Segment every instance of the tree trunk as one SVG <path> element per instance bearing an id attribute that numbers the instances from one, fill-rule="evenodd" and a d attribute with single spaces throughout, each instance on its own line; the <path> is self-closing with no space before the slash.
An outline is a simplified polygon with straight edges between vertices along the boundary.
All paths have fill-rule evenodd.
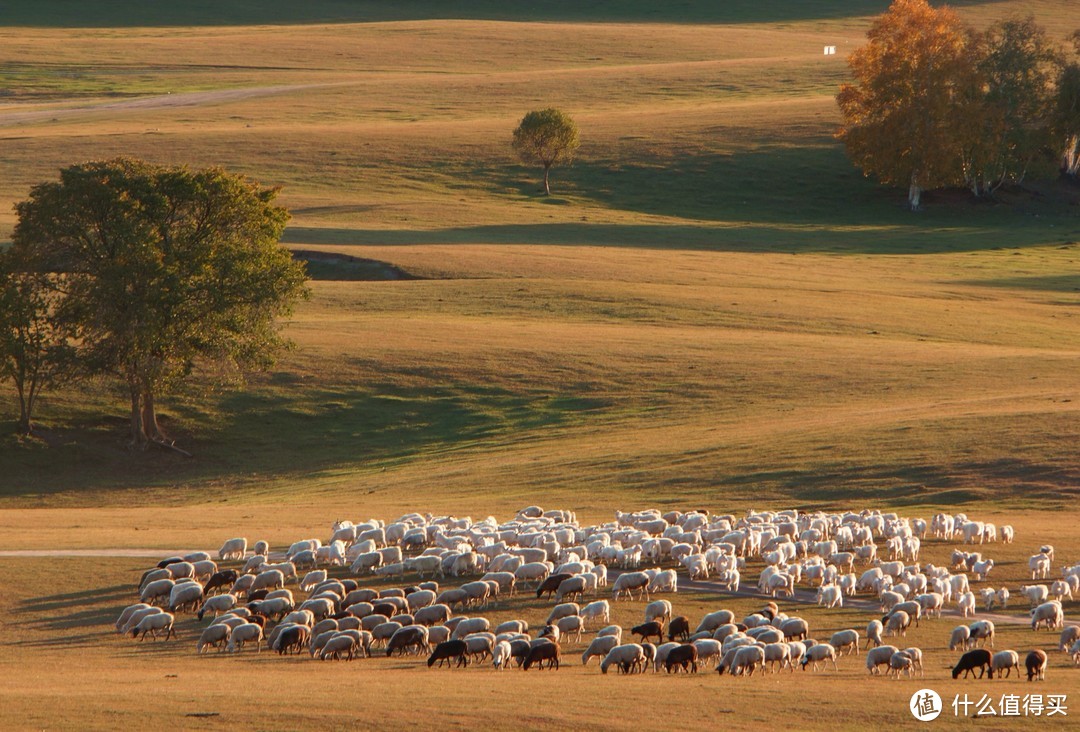
<path id="1" fill-rule="evenodd" d="M 142 393 L 142 426 L 144 433 L 144 437 L 147 441 L 154 442 L 163 441 L 165 438 L 161 431 L 157 420 L 153 394 L 151 389 L 145 388 Z"/>
<path id="2" fill-rule="evenodd" d="M 909 188 L 908 198 L 909 206 L 911 211 L 918 211 L 920 207 L 921 192 L 921 188 L 913 178 Z"/>
<path id="3" fill-rule="evenodd" d="M 1080 135 L 1071 135 L 1062 156 L 1062 168 L 1065 174 L 1071 177 L 1076 177 L 1080 168 Z"/>
<path id="4" fill-rule="evenodd" d="M 131 444 L 133 446 L 145 449 L 147 445 L 147 441 L 143 423 L 143 413 L 141 401 L 141 390 L 138 384 L 129 382 L 129 387 L 131 402 Z"/>
<path id="5" fill-rule="evenodd" d="M 26 398 L 22 384 L 18 384 L 17 388 L 20 405 L 20 415 L 17 428 L 20 434 L 26 435 L 30 435 L 32 431 L 32 402 Z"/>
<path id="6" fill-rule="evenodd" d="M 549 174 L 550 166 L 544 166 L 544 187 L 545 195 L 550 195 Z"/>

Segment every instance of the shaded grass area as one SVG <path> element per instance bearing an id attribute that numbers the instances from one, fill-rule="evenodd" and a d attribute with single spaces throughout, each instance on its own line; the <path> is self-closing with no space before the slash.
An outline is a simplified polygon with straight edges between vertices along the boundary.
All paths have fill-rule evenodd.
<path id="1" fill-rule="evenodd" d="M 11 437 L 13 423 L 2 424 L 6 436 L 0 444 L 0 496 L 26 497 L 76 489 L 109 491 L 117 488 L 177 486 L 188 483 L 205 488 L 219 481 L 260 481 L 305 476 L 336 467 L 363 467 L 376 470 L 510 436 L 580 421 L 605 405 L 603 401 L 571 393 L 515 392 L 498 387 L 469 384 L 419 386 L 390 382 L 355 385 L 313 384 L 281 371 L 255 383 L 248 389 L 198 395 L 198 385 L 190 385 L 186 395 L 167 400 L 162 416 L 163 428 L 197 455 L 191 460 L 155 450 L 136 452 L 126 446 L 125 418 L 115 414 L 115 403 L 81 401 L 60 411 L 57 429 L 43 425 L 38 440 Z"/>
<path id="2" fill-rule="evenodd" d="M 9 25 L 68 27 L 110 27 L 326 23 L 437 19 L 480 19 L 529 21 L 727 23 L 784 22 L 842 18 L 880 13 L 888 6 L 887 0 L 812 0 L 763 2 L 751 0 L 677 0 L 660 3 L 643 0 L 595 0 L 585 3 L 574 0 L 552 0 L 548 2 L 497 2 L 493 0 L 409 0 L 392 4 L 377 0 L 311 0 L 301 3 L 284 0 L 229 0 L 193 0 L 183 3 L 149 3 L 138 0 L 104 0 L 90 4 L 70 0 L 47 0 L 37 3 L 8 3 L 0 9 L 0 24 Z M 978 4 L 985 0 L 956 0 L 953 5 Z"/>
<path id="3" fill-rule="evenodd" d="M 452 185 L 466 179 L 512 205 L 523 198 L 551 207 L 559 220 L 551 222 L 502 223 L 429 229 L 375 229 L 294 225 L 286 233 L 287 242 L 334 245 L 471 243 L 587 245 L 726 251 L 802 251 L 889 254 L 933 253 L 1038 246 L 1080 239 L 1076 189 L 1052 180 L 1004 194 L 993 202 L 977 202 L 964 192 L 927 193 L 924 212 L 910 213 L 900 192 L 877 185 L 852 168 L 840 144 L 810 140 L 804 145 L 772 144 L 731 153 L 676 151 L 660 155 L 636 152 L 621 160 L 589 158 L 554 172 L 553 196 L 538 198 L 534 172 L 519 168 L 446 163 L 433 165 L 424 174 Z M 626 223 L 589 221 L 602 209 L 635 215 Z"/>

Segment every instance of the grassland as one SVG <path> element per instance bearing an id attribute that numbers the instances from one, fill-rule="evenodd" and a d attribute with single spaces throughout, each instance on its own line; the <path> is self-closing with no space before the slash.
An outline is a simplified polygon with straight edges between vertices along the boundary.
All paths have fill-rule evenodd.
<path id="1" fill-rule="evenodd" d="M 924 213 L 908 214 L 902 195 L 860 177 L 832 138 L 844 55 L 859 44 L 879 1 L 533 3 L 443 2 L 41 2 L 0 7 L 0 242 L 11 234 L 14 203 L 69 162 L 124 154 L 165 162 L 224 166 L 277 186 L 293 217 L 286 243 L 298 250 L 386 263 L 412 279 L 358 281 L 366 266 L 320 261 L 312 294 L 287 329 L 297 348 L 241 390 L 199 379 L 163 402 L 164 425 L 196 458 L 127 450 L 122 396 L 98 381 L 45 395 L 40 439 L 0 438 L 0 549 L 202 548 L 254 525 L 277 544 L 322 531 L 334 519 L 420 510 L 505 516 L 526 503 L 573 507 L 588 521 L 607 520 L 615 507 L 898 507 L 921 515 L 956 506 L 1018 526 L 1019 544 L 990 552 L 1003 561 L 1001 581 L 1019 585 L 1024 555 L 1045 540 L 1075 562 L 1080 539 L 1062 512 L 1075 511 L 1080 474 L 1080 273 L 1075 191 L 1047 182 L 978 206 L 952 193 L 928 197 Z M 610 728 L 659 728 L 621 710 L 622 697 L 679 699 L 687 727 L 765 723 L 731 714 L 793 693 L 802 728 L 878 726 L 858 663 L 804 685 L 776 679 L 737 685 L 711 676 L 664 680 L 682 687 L 672 695 L 653 679 L 614 679 L 572 666 L 556 674 L 424 674 L 410 660 L 325 664 L 261 657 L 196 659 L 188 623 L 182 644 L 136 649 L 105 627 L 130 596 L 139 560 L 0 558 L 0 618 L 19 638 L 0 646 L 0 717 L 8 728 L 217 727 L 351 727 L 376 709 L 396 723 L 439 708 L 447 728 L 474 727 L 479 688 L 488 726 L 566 727 L 584 705 Z M 583 130 L 580 160 L 553 175 L 553 197 L 539 196 L 537 173 L 514 162 L 509 133 L 526 110 L 549 104 L 567 109 Z M 972 2 L 953 3 L 976 26 L 1028 11 L 1062 37 L 1080 24 L 1080 7 L 1063 0 Z M 944 680 L 943 621 L 911 639 L 933 650 L 932 689 L 962 691 Z M 680 594 L 679 610 L 693 616 L 719 604 L 748 612 L 752 603 Z M 864 614 L 805 611 L 817 628 L 866 627 Z M 921 681 L 873 686 L 897 712 Z M 1076 692 L 1076 676 L 1055 656 L 1051 688 Z M 840 703 L 837 719 L 819 717 L 820 690 Z M 522 695 L 567 701 L 520 713 Z M 1009 629 L 1000 645 L 1027 646 L 1030 631 Z M 518 604 L 495 612 L 540 617 L 540 605 Z M 278 689 L 288 689 L 289 705 L 265 702 Z M 839 46 L 840 57 L 821 57 L 824 44 Z"/>

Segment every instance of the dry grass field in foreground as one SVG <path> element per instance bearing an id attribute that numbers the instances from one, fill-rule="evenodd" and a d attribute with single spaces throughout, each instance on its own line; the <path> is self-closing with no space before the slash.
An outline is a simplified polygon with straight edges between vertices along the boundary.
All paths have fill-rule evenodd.
<path id="1" fill-rule="evenodd" d="M 579 658 L 596 628 L 580 641 L 564 641 L 564 666 L 557 671 L 494 671 L 488 663 L 465 670 L 427 669 L 421 657 L 386 658 L 382 652 L 350 663 L 251 653 L 196 656 L 194 643 L 205 624 L 186 614 L 178 623 L 179 640 L 141 643 L 117 635 L 111 625 L 122 608 L 134 600 L 139 574 L 154 560 L 125 558 L 20 558 L 0 557 L 0 581 L 6 589 L 0 604 L 9 640 L 0 647 L 0 669 L 7 680 L 0 692 L 0 716 L 8 729 L 111 729 L 132 725 L 180 729 L 268 729 L 386 727 L 429 720 L 440 728 L 552 729 L 588 724 L 623 730 L 686 728 L 720 725 L 735 729 L 757 729 L 782 722 L 800 729 L 853 729 L 914 724 L 905 709 L 910 695 L 920 688 L 934 689 L 950 704 L 955 694 L 990 695 L 1043 693 L 1080 698 L 1080 672 L 1064 654 L 1053 651 L 1058 634 L 999 621 L 995 648 L 1025 651 L 1039 646 L 1051 653 L 1047 682 L 1033 685 L 1023 680 L 952 681 L 949 670 L 959 654 L 946 650 L 949 632 L 960 620 L 954 615 L 925 621 L 898 644 L 925 650 L 925 677 L 898 681 L 866 675 L 864 654 L 841 657 L 838 671 L 797 671 L 744 679 L 717 676 L 710 664 L 696 676 L 652 675 L 628 677 L 600 674 L 596 660 L 583 669 Z M 1045 514 L 977 515 L 1016 525 L 1017 543 L 985 545 L 982 552 L 998 561 L 988 584 L 1016 589 L 1024 582 L 1029 549 L 1052 537 L 1059 557 L 1076 558 L 1080 544 L 1080 528 Z M 808 619 L 812 636 L 825 641 L 836 629 L 855 628 L 863 635 L 867 621 L 878 614 L 858 609 L 829 610 L 780 600 L 781 610 Z M 695 624 L 704 613 L 726 607 L 741 617 L 761 607 L 765 600 L 689 591 L 663 596 Z M 326 530 L 318 511 L 305 517 L 281 509 L 250 517 L 251 525 L 272 527 L 259 535 L 285 541 Z M 519 617 L 538 628 L 553 603 L 524 594 L 469 613 L 498 621 Z M 146 544 L 187 540 L 191 548 L 216 548 L 222 529 L 150 530 Z M 96 546 L 95 527 L 68 526 L 62 512 L 44 511 L 57 530 L 48 536 L 71 547 Z M 1069 724 L 1059 718 L 986 722 L 991 728 L 1060 729 Z M 612 620 L 626 628 L 641 622 L 642 601 L 615 602 Z M 923 561 L 944 564 L 956 544 L 930 540 L 924 545 Z M 1014 597 L 1006 614 L 1024 620 L 1027 603 Z M 21 546 L 45 527 L 27 526 L 13 537 Z M 762 565 L 755 559 L 744 577 L 750 585 Z M 950 706 L 936 724 L 956 724 Z M 170 510 L 166 523 L 182 523 L 184 514 Z M 1074 618 L 1080 603 L 1066 602 L 1066 615 Z M 157 517 L 145 510 L 142 523 L 153 525 Z M 104 527 L 113 526 L 110 511 L 102 511 Z M 364 585 L 389 586 L 368 580 Z"/>

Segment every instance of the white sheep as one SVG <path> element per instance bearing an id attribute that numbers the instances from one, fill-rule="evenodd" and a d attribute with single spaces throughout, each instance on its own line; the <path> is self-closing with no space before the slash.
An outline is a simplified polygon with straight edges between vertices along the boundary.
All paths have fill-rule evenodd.
<path id="1" fill-rule="evenodd" d="M 1037 630 L 1040 625 L 1044 625 L 1049 630 L 1062 628 L 1064 624 L 1064 615 L 1060 602 L 1054 601 L 1050 601 L 1037 606 L 1031 613 L 1031 622 L 1032 630 Z"/>
<path id="2" fill-rule="evenodd" d="M 504 640 L 496 643 L 495 647 L 492 653 L 494 668 L 498 670 L 505 670 L 508 666 L 508 664 L 512 657 L 512 649 L 509 642 Z"/>
<path id="3" fill-rule="evenodd" d="M 1031 606 L 1033 608 L 1047 601 L 1049 597 L 1049 586 L 1041 584 L 1039 585 L 1025 585 L 1020 587 L 1020 592 L 1028 598 Z"/>
<path id="4" fill-rule="evenodd" d="M 962 617 L 970 617 L 974 615 L 976 608 L 976 600 L 974 594 L 969 591 L 962 594 L 957 601 L 958 608 L 960 611 Z"/>
<path id="5" fill-rule="evenodd" d="M 246 643 L 254 641 L 255 643 L 256 652 L 261 652 L 261 643 L 263 636 L 263 627 L 254 623 L 244 623 L 233 628 L 229 635 L 226 651 L 235 653 L 239 652 Z"/>
<path id="6" fill-rule="evenodd" d="M 236 607 L 237 601 L 236 596 L 229 593 L 225 593 L 208 598 L 204 601 L 196 616 L 201 620 L 207 612 L 213 612 L 215 617 Z"/>
<path id="7" fill-rule="evenodd" d="M 620 637 L 614 635 L 596 636 L 582 655 L 582 666 L 587 666 L 592 657 L 596 657 L 603 658 L 614 648 L 620 644 Z"/>
<path id="8" fill-rule="evenodd" d="M 232 623 L 222 622 L 220 623 L 213 623 L 203 630 L 196 645 L 197 654 L 201 654 L 207 649 L 211 647 L 216 647 L 221 652 L 227 643 L 233 627 Z"/>
<path id="9" fill-rule="evenodd" d="M 1031 571 L 1031 580 L 1042 579 L 1046 579 L 1050 573 L 1051 563 L 1051 557 L 1044 553 L 1040 553 L 1029 557 L 1029 568 Z"/>
<path id="10" fill-rule="evenodd" d="M 220 561 L 235 560 L 242 561 L 246 553 L 248 543 L 246 538 L 235 538 L 226 540 L 218 552 Z"/>
<path id="11" fill-rule="evenodd" d="M 884 627 L 880 620 L 874 619 L 869 622 L 867 627 L 866 646 L 869 650 L 872 641 L 875 648 L 884 644 L 882 636 Z"/>
<path id="12" fill-rule="evenodd" d="M 581 608 L 580 614 L 585 623 L 595 620 L 605 623 L 610 623 L 610 606 L 607 600 L 599 600 L 590 603 Z"/>
<path id="13" fill-rule="evenodd" d="M 1080 641 L 1080 626 L 1074 625 L 1070 625 L 1063 629 L 1060 636 L 1058 649 L 1063 652 L 1069 652 L 1070 647 L 1078 641 Z"/>
<path id="14" fill-rule="evenodd" d="M 132 631 L 132 637 L 139 637 L 141 641 L 145 639 L 148 632 L 156 642 L 158 632 L 162 630 L 166 630 L 166 635 L 165 640 L 169 640 L 174 634 L 173 628 L 174 618 L 172 614 L 165 612 L 156 612 L 158 613 L 144 615 Z"/>
<path id="15" fill-rule="evenodd" d="M 823 605 L 827 608 L 832 608 L 843 607 L 843 594 L 839 586 L 835 585 L 823 585 L 818 589 L 817 598 L 817 605 Z"/>
<path id="16" fill-rule="evenodd" d="M 812 668 L 815 672 L 818 667 L 818 663 L 823 663 L 830 660 L 834 666 L 834 670 L 838 670 L 836 662 L 837 655 L 836 650 L 830 643 L 816 643 L 807 648 L 801 662 L 804 671 L 808 663 L 812 663 Z"/>
<path id="17" fill-rule="evenodd" d="M 890 645 L 881 645 L 868 651 L 866 657 L 866 668 L 870 674 L 878 674 L 877 667 L 882 666 L 888 666 L 893 655 L 899 651 L 897 647 Z"/>
<path id="18" fill-rule="evenodd" d="M 844 651 L 847 650 L 857 654 L 859 651 L 860 638 L 858 632 L 853 629 L 847 629 L 834 632 L 830 638 L 829 644 L 835 648 L 838 656 L 842 656 Z"/>
<path id="19" fill-rule="evenodd" d="M 184 582 L 176 584 L 171 590 L 169 597 L 169 611 L 174 612 L 185 609 L 195 612 L 203 598 L 203 587 L 197 582 Z"/>
<path id="20" fill-rule="evenodd" d="M 640 595 L 648 599 L 648 587 L 650 579 L 647 573 L 639 571 L 635 572 L 627 572 L 619 576 L 612 585 L 612 592 L 613 598 L 616 602 L 624 593 L 631 599 L 633 599 L 633 590 L 640 590 Z"/>
<path id="21" fill-rule="evenodd" d="M 146 603 L 137 603 L 125 607 L 115 623 L 115 628 L 118 633 L 123 632 L 123 628 L 132 615 L 139 610 L 143 610 L 150 609 L 152 606 Z"/>
<path id="22" fill-rule="evenodd" d="M 980 620 L 971 624 L 969 628 L 971 635 L 971 647 L 975 647 L 977 641 L 982 640 L 984 648 L 988 641 L 991 647 L 994 647 L 995 630 L 995 626 L 993 622 L 989 620 Z"/>
<path id="23" fill-rule="evenodd" d="M 1020 674 L 1019 663 L 1019 655 L 1016 651 L 1010 650 L 1005 650 L 994 653 L 991 659 L 991 669 L 998 674 L 998 678 L 1008 678 L 1014 668 L 1019 679 Z M 1005 670 L 1004 676 L 1000 673 Z"/>
<path id="24" fill-rule="evenodd" d="M 572 615 L 560 618 L 556 621 L 555 626 L 560 632 L 561 636 L 565 638 L 570 635 L 574 635 L 576 641 L 580 642 L 582 633 L 584 629 L 584 622 L 582 617 L 578 615 Z"/>
<path id="25" fill-rule="evenodd" d="M 950 651 L 958 649 L 962 651 L 966 650 L 970 640 L 971 634 L 969 627 L 965 625 L 961 625 L 954 628 L 950 637 L 949 648 Z"/>
<path id="26" fill-rule="evenodd" d="M 648 622 L 659 619 L 664 621 L 668 621 L 672 618 L 673 608 L 671 602 L 664 600 L 657 600 L 646 605 L 644 612 L 644 622 Z"/>
<path id="27" fill-rule="evenodd" d="M 609 668 L 613 665 L 625 673 L 630 673 L 644 667 L 646 660 L 645 652 L 642 646 L 637 644 L 625 644 L 617 646 L 609 651 L 601 662 L 600 667 L 601 672 L 606 674 Z"/>

